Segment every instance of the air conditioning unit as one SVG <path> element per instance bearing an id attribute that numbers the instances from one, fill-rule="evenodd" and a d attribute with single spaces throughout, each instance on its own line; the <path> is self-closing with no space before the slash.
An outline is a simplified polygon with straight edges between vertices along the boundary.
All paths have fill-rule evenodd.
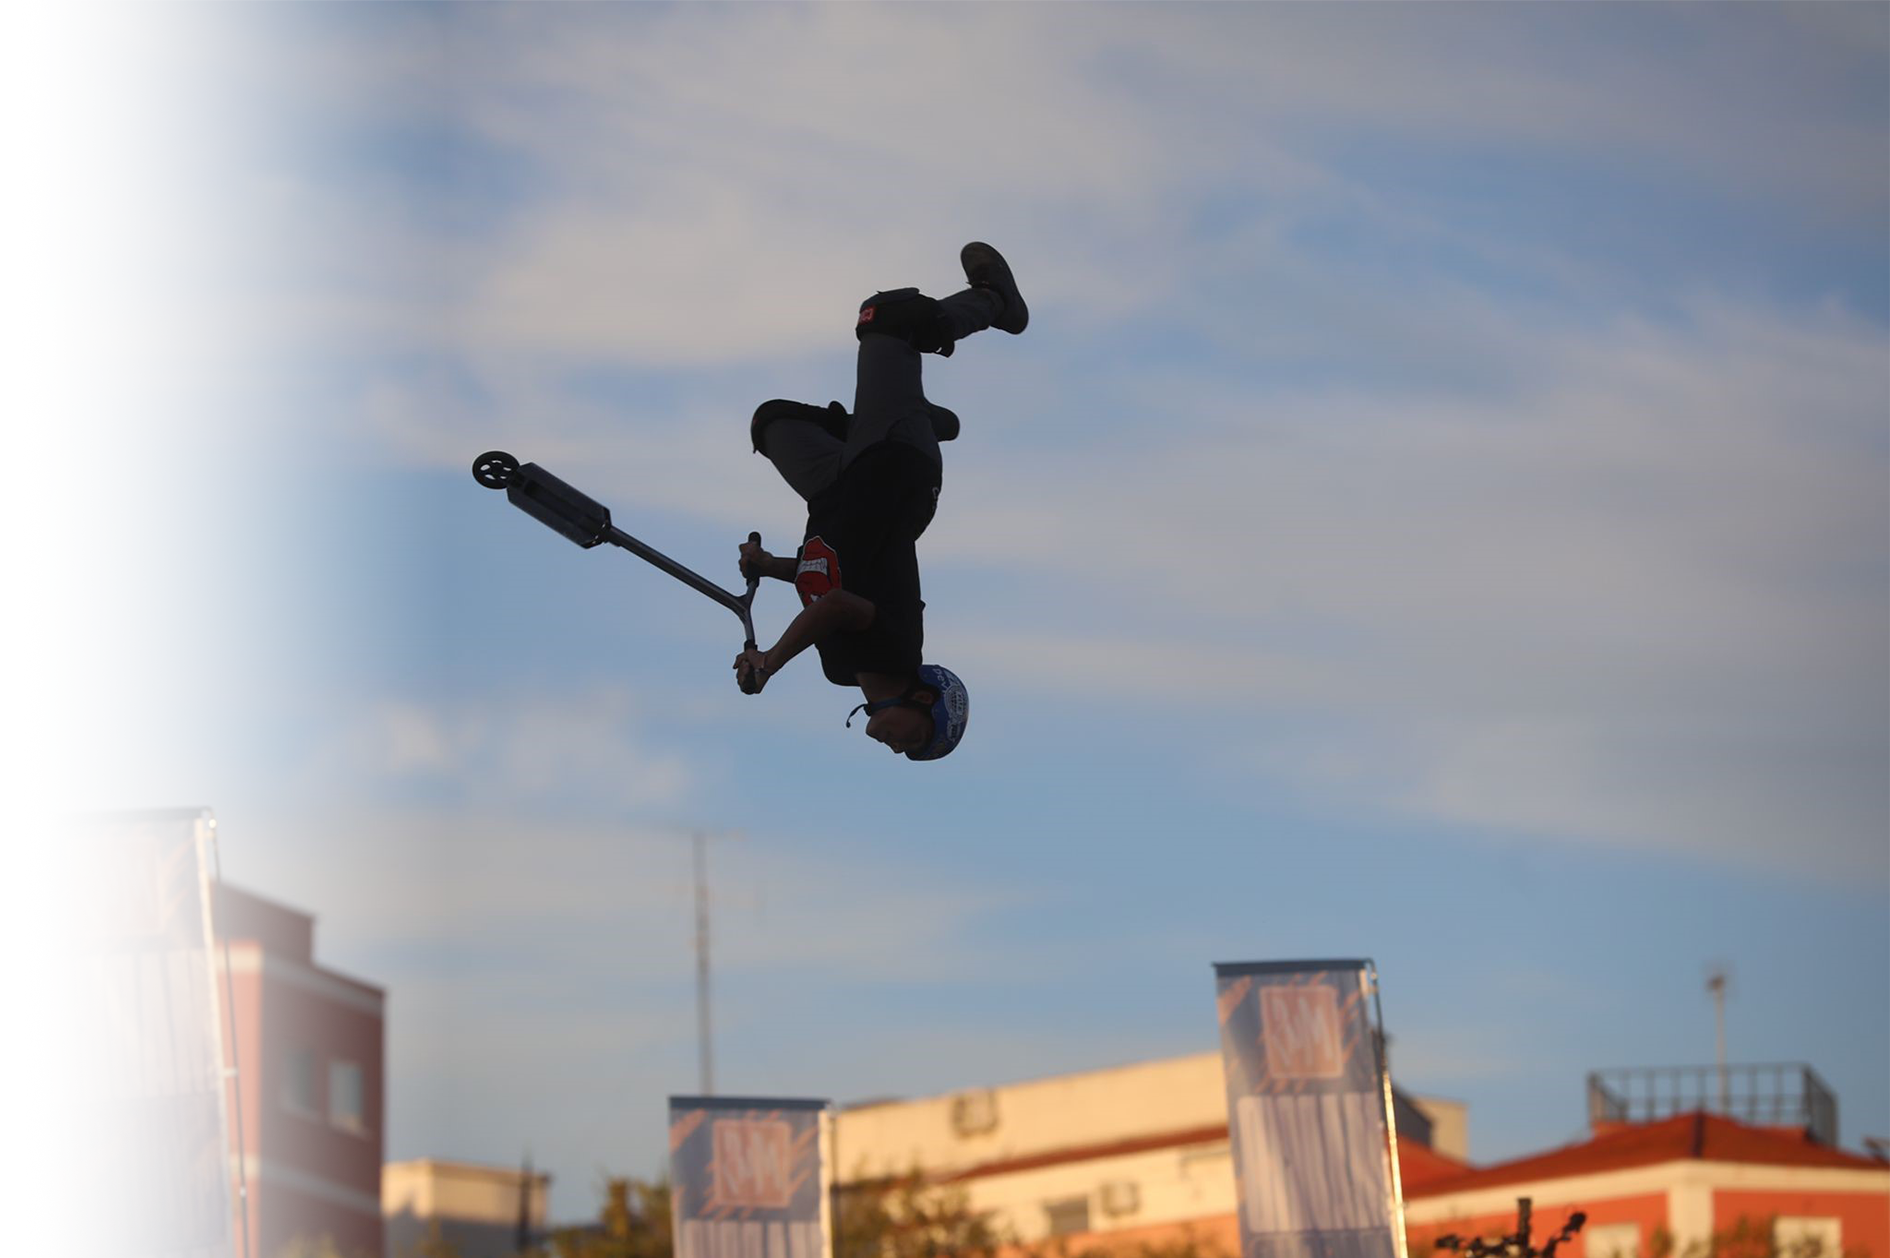
<path id="1" fill-rule="evenodd" d="M 960 1137 L 969 1137 L 990 1132 L 997 1128 L 999 1121 L 996 1092 L 989 1089 L 978 1090 L 953 1096 L 950 1112 L 952 1130 Z"/>
<path id="2" fill-rule="evenodd" d="M 1129 1180 L 1104 1182 L 1099 1191 L 1099 1204 L 1104 1214 L 1113 1217 L 1119 1217 L 1136 1213 L 1140 1209 L 1139 1183 Z"/>

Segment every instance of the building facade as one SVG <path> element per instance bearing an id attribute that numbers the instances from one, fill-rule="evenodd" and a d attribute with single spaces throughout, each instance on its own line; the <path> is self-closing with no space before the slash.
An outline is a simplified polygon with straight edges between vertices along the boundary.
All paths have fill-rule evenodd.
<path id="1" fill-rule="evenodd" d="M 998 1229 L 1026 1244 L 1065 1239 L 1073 1246 L 1171 1242 L 1191 1235 L 1237 1252 L 1236 1197 L 1222 1057 L 1212 1052 L 923 1099 L 851 1106 L 836 1113 L 828 1154 L 842 1188 L 914 1173 L 961 1190 L 971 1210 L 989 1213 Z M 1464 1106 L 1454 1102 L 1399 1095 L 1401 1165 L 1408 1180 L 1463 1170 Z M 1450 1147 L 1429 1147 L 1441 1135 Z"/>
<path id="2" fill-rule="evenodd" d="M 315 961 L 312 916 L 224 884 L 214 889 L 215 963 L 230 1001 L 222 1027 L 225 1062 L 235 1065 L 228 1101 L 241 1220 L 248 1230 L 237 1251 L 248 1258 L 279 1258 L 300 1248 L 327 1245 L 344 1258 L 384 1258 L 381 1188 L 385 1108 L 385 992 L 322 966 Z"/>
<path id="3" fill-rule="evenodd" d="M 1409 1096 L 1394 1088 L 1400 1175 L 1411 1255 L 1426 1258 L 1443 1235 L 1494 1238 L 1514 1230 L 1519 1196 L 1532 1198 L 1537 1242 L 1553 1234 L 1578 1209 L 1589 1221 L 1557 1258 L 1680 1258 L 1705 1254 L 1717 1239 L 1720 1258 L 1762 1258 L 1771 1253 L 1824 1258 L 1890 1258 L 1890 1163 L 1829 1147 L 1806 1125 L 1765 1125 L 1697 1111 L 1639 1122 L 1602 1122 L 1589 1139 L 1568 1147 L 1481 1168 L 1468 1163 L 1466 1109 L 1458 1102 Z M 1204 1054 L 922 1099 L 851 1106 L 836 1113 L 828 1154 L 842 1188 L 913 1174 L 963 1191 L 967 1205 L 1025 1244 L 1062 1241 L 1073 1251 L 1170 1244 L 1192 1237 L 1208 1251 L 1239 1254 L 1236 1190 L 1220 1053 Z"/>
<path id="4" fill-rule="evenodd" d="M 443 1248 L 461 1258 L 512 1258 L 545 1234 L 550 1174 L 528 1170 L 427 1158 L 389 1163 L 382 1170 L 382 1207 L 385 1219 L 387 1258 L 411 1258 L 430 1247 L 437 1252 Z"/>
<path id="5" fill-rule="evenodd" d="M 384 1097 L 385 994 L 381 989 L 316 963 L 316 920 L 309 914 L 224 882 L 220 896 L 212 883 L 217 1002 L 223 1011 L 223 1065 L 232 1071 L 225 1110 L 231 1142 L 231 1197 L 236 1229 L 248 1224 L 248 1251 L 236 1236 L 233 1249 L 264 1258 L 298 1235 L 329 1235 L 347 1252 L 382 1258 L 380 1163 L 386 1108 Z M 25 1125 L 21 1127 L 21 1200 L 30 1214 L 32 1199 Z M 229 944 L 229 969 L 225 970 L 225 943 Z"/>
<path id="6" fill-rule="evenodd" d="M 1584 1228 L 1562 1253 L 1569 1258 L 1649 1258 L 1692 1251 L 1808 1253 L 1812 1241 L 1822 1258 L 1890 1256 L 1890 1164 L 1822 1144 L 1803 1128 L 1768 1127 L 1698 1111 L 1643 1123 L 1606 1124 L 1586 1140 L 1552 1151 L 1432 1180 L 1406 1193 L 1407 1232 L 1415 1255 L 1428 1252 L 1441 1234 L 1494 1237 L 1514 1229 L 1518 1197 L 1531 1198 L 1538 1238 L 1553 1234 L 1578 1209 L 1588 1217 Z"/>

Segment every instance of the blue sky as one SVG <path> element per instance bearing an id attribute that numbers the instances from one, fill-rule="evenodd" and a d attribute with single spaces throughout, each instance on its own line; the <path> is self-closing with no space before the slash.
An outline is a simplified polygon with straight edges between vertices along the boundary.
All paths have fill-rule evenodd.
<path id="1" fill-rule="evenodd" d="M 717 1082 L 727 1090 L 846 1099 L 939 1091 L 1213 1048 L 1210 962 L 1337 954 L 1375 957 L 1401 1084 L 1470 1103 L 1472 1157 L 1489 1161 L 1577 1137 L 1588 1069 L 1711 1061 L 1707 964 L 1730 963 L 1732 1058 L 1810 1061 L 1840 1093 L 1846 1142 L 1890 1129 L 1890 370 L 1890 11 L 1879 5 L 327 6 L 181 10 L 102 109 L 80 84 L 43 87 L 68 144 L 35 150 L 46 192 L 28 207 L 55 239 L 30 375 L 44 393 L 15 450 L 85 477 L 91 512 L 48 485 L 20 511 L 21 555 L 90 614 L 23 625 L 14 656 L 82 766 L 44 748 L 20 775 L 113 805 L 212 805 L 232 880 L 316 912 L 326 961 L 390 988 L 390 1157 L 533 1158 L 556 1174 L 555 1213 L 588 1213 L 598 1173 L 659 1170 L 663 1097 L 696 1086 L 687 832 L 715 830 Z M 979 336 L 926 368 L 929 393 L 962 415 L 938 518 L 923 543 L 930 653 L 972 686 L 971 735 L 947 763 L 912 766 L 840 727 L 849 698 L 799 663 L 756 700 L 734 690 L 735 619 L 622 553 L 578 551 L 472 484 L 471 457 L 500 446 L 605 500 L 625 529 L 730 585 L 739 538 L 797 539 L 799 504 L 746 445 L 746 416 L 763 398 L 850 399 L 853 307 L 881 286 L 957 287 L 956 248 L 974 237 L 1004 248 L 1033 304 L 1025 337 Z M 108 65 L 111 41 L 82 23 L 58 31 L 82 65 Z M 793 611 L 779 586 L 759 602 L 764 639 Z"/>

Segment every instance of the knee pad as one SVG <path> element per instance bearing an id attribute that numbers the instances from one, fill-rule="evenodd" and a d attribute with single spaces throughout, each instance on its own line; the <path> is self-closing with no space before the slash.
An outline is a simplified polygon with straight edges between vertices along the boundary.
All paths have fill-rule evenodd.
<path id="1" fill-rule="evenodd" d="M 861 304 L 855 334 L 862 338 L 869 334 L 889 335 L 905 341 L 916 350 L 950 357 L 955 341 L 946 334 L 936 299 L 923 295 L 917 288 L 903 288 L 874 294 Z"/>
<path id="2" fill-rule="evenodd" d="M 956 414 L 949 409 L 927 401 L 930 423 L 934 436 L 940 442 L 952 441 L 959 435 L 961 428 L 960 422 Z"/>
<path id="3" fill-rule="evenodd" d="M 764 453 L 764 431 L 768 425 L 779 420 L 796 420 L 815 424 L 841 442 L 846 440 L 849 415 L 837 400 L 825 408 L 787 400 L 775 399 L 763 403 L 756 410 L 751 420 L 751 442 L 756 453 Z"/>

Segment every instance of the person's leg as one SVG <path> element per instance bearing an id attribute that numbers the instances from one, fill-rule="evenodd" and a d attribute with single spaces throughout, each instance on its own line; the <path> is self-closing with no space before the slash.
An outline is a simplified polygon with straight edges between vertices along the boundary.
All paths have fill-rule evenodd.
<path id="1" fill-rule="evenodd" d="M 1007 308 L 1003 292 L 987 286 L 974 286 L 941 300 L 927 296 L 914 287 L 879 292 L 862 302 L 855 333 L 862 339 L 877 334 L 904 341 L 916 351 L 950 357 L 958 340 L 997 324 Z"/>
<path id="2" fill-rule="evenodd" d="M 851 454 L 890 437 L 909 441 L 938 461 L 937 442 L 953 440 L 961 430 L 958 417 L 951 411 L 928 401 L 922 390 L 921 352 L 950 356 L 956 340 L 989 327 L 1004 304 L 1001 295 L 973 287 L 938 301 L 908 287 L 879 293 L 863 302 L 857 329 L 860 345 L 856 372 L 855 427 L 848 443 Z"/>
<path id="3" fill-rule="evenodd" d="M 853 429 L 847 440 L 848 456 L 889 437 L 906 440 L 938 459 L 937 442 L 954 439 L 960 429 L 956 415 L 925 400 L 921 383 L 920 353 L 950 356 L 957 340 L 994 326 L 1014 335 L 1023 331 L 1028 321 L 1027 307 L 1004 257 L 987 243 L 971 242 L 961 250 L 960 260 L 970 287 L 939 300 L 927 296 L 914 287 L 878 292 L 861 304 L 855 332 L 860 340 Z"/>
<path id="4" fill-rule="evenodd" d="M 1006 261 L 996 249 L 979 241 L 963 246 L 960 261 L 970 287 L 941 300 L 929 297 L 912 287 L 878 292 L 861 304 L 855 332 L 862 339 L 877 333 L 903 340 L 915 350 L 950 357 L 957 340 L 993 326 L 1014 335 L 1022 332 L 1028 324 L 1029 310 Z"/>
<path id="5" fill-rule="evenodd" d="M 937 443 L 943 434 L 934 427 L 934 413 L 950 418 L 950 435 L 956 436 L 956 417 L 942 407 L 934 407 L 923 395 L 920 352 L 904 337 L 873 332 L 859 337 L 853 422 L 842 461 L 847 462 L 862 451 L 885 440 L 900 440 L 919 449 L 936 462 L 942 462 Z"/>
<path id="6" fill-rule="evenodd" d="M 761 404 L 751 421 L 751 439 L 757 452 L 766 455 L 786 482 L 805 500 L 810 500 L 833 483 L 841 469 L 851 419 L 837 402 L 825 408 L 778 399 Z"/>
<path id="7" fill-rule="evenodd" d="M 987 288 L 973 287 L 958 292 L 936 302 L 937 316 L 944 332 L 950 341 L 955 341 L 995 325 L 997 318 L 1004 308 L 1004 299 L 999 293 Z"/>

